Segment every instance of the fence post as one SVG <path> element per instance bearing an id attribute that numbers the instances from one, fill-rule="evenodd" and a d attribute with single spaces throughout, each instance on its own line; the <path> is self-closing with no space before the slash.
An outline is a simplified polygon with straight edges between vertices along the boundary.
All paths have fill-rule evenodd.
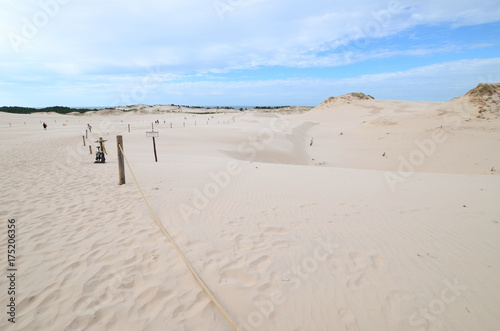
<path id="1" fill-rule="evenodd" d="M 125 180 L 124 163 L 124 159 L 122 151 L 123 149 L 123 140 L 121 135 L 117 135 L 116 139 L 117 141 L 117 148 L 119 176 L 119 185 L 125 184 Z"/>

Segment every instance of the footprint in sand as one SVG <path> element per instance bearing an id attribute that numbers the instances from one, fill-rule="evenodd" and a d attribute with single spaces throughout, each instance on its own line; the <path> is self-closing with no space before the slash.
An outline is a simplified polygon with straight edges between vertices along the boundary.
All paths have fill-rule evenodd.
<path id="1" fill-rule="evenodd" d="M 263 256 L 254 261 L 249 264 L 249 266 L 251 269 L 252 270 L 256 270 L 262 273 L 266 268 L 268 265 L 272 263 L 272 259 L 269 256 L 265 255 L 267 256 Z"/>
<path id="2" fill-rule="evenodd" d="M 390 294 L 386 296 L 385 303 L 381 302 L 383 312 L 386 317 L 388 322 L 394 326 L 396 329 L 401 321 L 401 316 L 406 316 L 405 309 L 405 305 L 415 299 L 416 297 L 415 293 L 410 292 L 406 291 L 395 290 L 390 292 Z"/>
<path id="3" fill-rule="evenodd" d="M 346 284 L 346 286 L 350 289 L 362 289 L 367 287 L 372 281 L 370 280 L 370 276 L 364 273 L 359 274 L 361 275 L 354 276 L 349 279 Z"/>
<path id="4" fill-rule="evenodd" d="M 379 272 L 383 272 L 387 271 L 388 267 L 388 265 L 387 260 L 383 257 L 377 254 L 375 254 L 371 256 L 371 261 L 374 268 Z"/>
<path id="5" fill-rule="evenodd" d="M 352 290 L 359 289 L 375 284 L 377 277 L 376 275 L 387 271 L 388 267 L 387 260 L 383 257 L 377 254 L 367 255 L 357 252 L 349 252 L 344 258 L 340 257 L 331 256 L 328 258 L 330 265 L 330 272 L 337 276 L 343 276 L 347 278 L 346 282 L 346 286 Z"/>
<path id="6" fill-rule="evenodd" d="M 284 240 L 279 240 L 272 243 L 273 248 L 274 247 L 279 247 L 292 248 L 296 248 L 301 246 L 302 245 L 296 242 Z"/>
<path id="7" fill-rule="evenodd" d="M 206 257 L 210 258 L 217 255 L 218 253 L 219 255 L 219 252 L 215 250 L 210 250 L 206 252 Z"/>
<path id="8" fill-rule="evenodd" d="M 368 263 L 366 257 L 361 254 L 357 252 L 352 252 L 348 254 L 350 263 L 351 270 L 354 272 L 366 269 Z"/>
<path id="9" fill-rule="evenodd" d="M 257 282 L 259 276 L 258 274 L 250 273 L 245 270 L 241 268 L 235 268 L 233 269 L 229 269 L 220 273 L 219 282 L 225 284 L 223 283 L 228 283 L 240 287 L 246 288 L 254 286 Z"/>
<path id="10" fill-rule="evenodd" d="M 184 305 L 181 305 L 179 306 L 175 309 L 174 310 L 172 313 L 172 318 L 176 318 L 181 314 L 184 312 Z"/>
<path id="11" fill-rule="evenodd" d="M 339 257 L 332 256 L 327 258 L 329 262 L 331 267 L 331 271 L 333 274 L 342 273 L 347 269 L 346 265 L 342 259 L 343 258 Z"/>
<path id="12" fill-rule="evenodd" d="M 342 308 L 338 310 L 338 314 L 341 320 L 344 325 L 344 330 L 351 331 L 359 330 L 354 313 L 348 308 Z"/>
<path id="13" fill-rule="evenodd" d="M 268 227 L 262 232 L 265 234 L 285 234 L 289 232 L 289 231 L 283 228 L 279 227 Z"/>
<path id="14" fill-rule="evenodd" d="M 244 236 L 240 234 L 235 237 L 234 238 L 235 246 L 239 249 L 245 251 L 251 250 L 262 249 L 267 248 L 267 245 L 265 245 L 265 239 L 263 234 L 259 235 L 254 235 Z"/>

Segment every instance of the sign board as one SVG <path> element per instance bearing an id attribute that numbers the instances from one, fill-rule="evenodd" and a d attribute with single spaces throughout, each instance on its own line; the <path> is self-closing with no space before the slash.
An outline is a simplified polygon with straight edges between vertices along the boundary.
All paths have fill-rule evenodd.
<path id="1" fill-rule="evenodd" d="M 150 132 L 146 132 L 147 137 L 159 137 L 159 132 L 155 132 L 154 131 Z"/>

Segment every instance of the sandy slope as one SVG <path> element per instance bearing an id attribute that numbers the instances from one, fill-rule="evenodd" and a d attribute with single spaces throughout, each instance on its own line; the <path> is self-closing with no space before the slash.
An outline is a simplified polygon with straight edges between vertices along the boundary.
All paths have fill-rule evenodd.
<path id="1" fill-rule="evenodd" d="M 500 191 L 500 157 L 497 152 L 500 139 L 500 121 L 476 119 L 468 106 L 461 103 L 414 103 L 372 100 L 323 105 L 306 114 L 284 115 L 252 113 L 205 115 L 161 114 L 157 143 L 159 162 L 154 162 L 151 139 L 145 136 L 154 115 L 73 116 L 0 114 L 1 187 L 1 218 L 18 217 L 18 310 L 17 329 L 90 330 L 148 329 L 155 330 L 228 330 L 232 329 L 212 304 L 152 220 L 127 170 L 127 185 L 117 186 L 116 134 L 123 134 L 126 154 L 153 210 L 197 271 L 242 330 L 497 330 L 500 326 L 498 294 L 500 287 L 500 209 L 497 204 Z M 94 126 L 89 142 L 101 136 L 108 140 L 108 163 L 96 165 L 81 141 L 88 121 Z M 5 266 L 6 235 L 1 236 L 0 255 Z M 0 320 L 0 329 L 12 329 L 5 317 Z M 0 301 L 7 302 L 6 290 L 0 290 Z M 49 123 L 48 131 L 41 130 L 40 120 Z"/>

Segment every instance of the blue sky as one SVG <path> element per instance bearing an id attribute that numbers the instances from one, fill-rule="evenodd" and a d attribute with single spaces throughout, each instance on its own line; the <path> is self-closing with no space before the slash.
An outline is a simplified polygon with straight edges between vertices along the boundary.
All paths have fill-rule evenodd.
<path id="1" fill-rule="evenodd" d="M 301 1 L 295 0 L 144 0 L 140 1 L 94 0 L 0 0 L 0 104 L 38 107 L 58 105 L 67 106 L 111 106 L 143 103 L 147 104 L 228 105 L 317 105 L 327 98 L 351 92 L 363 92 L 380 99 L 423 101 L 447 101 L 466 92 L 481 82 L 500 82 L 500 2 L 496 0 L 383 0 L 359 0 L 348 3 L 322 0 Z"/>

